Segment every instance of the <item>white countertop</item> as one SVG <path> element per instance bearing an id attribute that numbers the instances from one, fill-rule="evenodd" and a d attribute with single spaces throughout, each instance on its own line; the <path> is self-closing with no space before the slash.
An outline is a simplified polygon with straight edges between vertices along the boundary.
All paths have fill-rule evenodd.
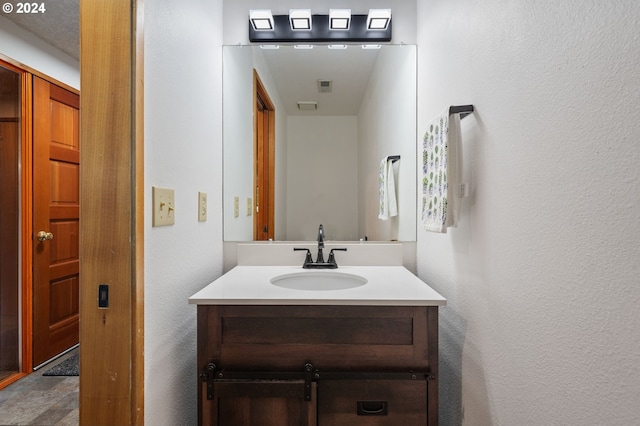
<path id="1" fill-rule="evenodd" d="M 355 288 L 336 290 L 305 290 L 287 289 L 271 284 L 271 278 L 281 275 L 297 272 L 306 273 L 318 272 L 318 270 L 304 269 L 300 266 L 237 266 L 189 298 L 189 304 L 208 305 L 349 305 L 372 306 L 439 306 L 446 304 L 446 299 L 413 274 L 403 266 L 342 266 L 334 270 L 320 270 L 328 272 L 333 271 L 361 276 L 367 279 L 367 284 Z"/>

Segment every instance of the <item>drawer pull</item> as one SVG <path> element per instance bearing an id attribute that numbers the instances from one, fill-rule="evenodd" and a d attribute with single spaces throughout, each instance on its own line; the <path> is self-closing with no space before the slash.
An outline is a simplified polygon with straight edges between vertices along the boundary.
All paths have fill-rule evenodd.
<path id="1" fill-rule="evenodd" d="M 387 401 L 357 401 L 357 415 L 360 416 L 375 416 L 373 415 L 386 416 L 387 414 Z"/>

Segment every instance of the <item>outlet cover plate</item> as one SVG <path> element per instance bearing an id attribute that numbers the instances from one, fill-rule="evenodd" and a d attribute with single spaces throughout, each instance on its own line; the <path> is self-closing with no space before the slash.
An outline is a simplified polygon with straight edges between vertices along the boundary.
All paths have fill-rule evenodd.
<path id="1" fill-rule="evenodd" d="M 198 221 L 203 222 L 207 220 L 207 194 L 204 192 L 198 192 Z"/>

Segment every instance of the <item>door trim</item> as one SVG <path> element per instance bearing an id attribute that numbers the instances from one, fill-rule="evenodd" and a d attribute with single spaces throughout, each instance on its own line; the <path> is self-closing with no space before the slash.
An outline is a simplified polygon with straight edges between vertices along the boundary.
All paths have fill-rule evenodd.
<path id="1" fill-rule="evenodd" d="M 81 241 L 80 246 L 83 287 L 80 296 L 81 321 L 80 334 L 80 424 L 105 425 L 117 424 L 141 426 L 144 422 L 144 276 L 144 262 L 143 77 L 143 16 L 142 0 L 82 0 L 80 4 L 80 40 L 82 104 L 80 121 L 83 146 L 81 153 Z M 98 284 L 109 284 L 109 309 L 99 309 L 97 305 Z"/>
<path id="2" fill-rule="evenodd" d="M 21 164 L 22 168 L 21 183 L 22 210 L 21 237 L 22 250 L 21 254 L 22 272 L 21 282 L 22 300 L 22 372 L 26 374 L 33 372 L 33 350 L 31 337 L 33 333 L 33 113 L 33 75 L 29 72 L 23 72 L 22 85 L 22 113 L 23 120 L 21 146 Z"/>
<path id="3" fill-rule="evenodd" d="M 0 54 L 0 61 L 4 61 L 4 66 L 14 67 L 12 68 L 18 72 L 26 73 L 27 75 L 39 77 L 48 82 L 71 92 L 75 94 L 80 94 L 79 90 L 71 86 L 41 72 L 9 57 L 1 53 Z M 31 114 L 30 110 L 28 114 Z"/>
<path id="4" fill-rule="evenodd" d="M 275 204 L 275 107 L 264 86 L 255 68 L 253 71 L 253 85 L 254 145 L 254 189 L 258 180 L 258 139 L 258 135 L 263 133 L 258 131 L 258 103 L 260 102 L 264 107 L 263 112 L 267 111 L 268 129 L 268 134 L 266 135 L 268 146 L 268 159 L 263 166 L 267 171 L 268 176 L 267 195 L 267 215 L 268 239 L 275 239 L 275 222 L 274 218 Z M 256 208 L 254 208 L 254 240 L 259 240 L 262 233 L 259 229 L 259 222 L 257 218 Z M 254 204 L 257 208 L 258 204 L 257 195 L 254 190 Z M 261 198 L 265 194 L 260 194 Z"/>

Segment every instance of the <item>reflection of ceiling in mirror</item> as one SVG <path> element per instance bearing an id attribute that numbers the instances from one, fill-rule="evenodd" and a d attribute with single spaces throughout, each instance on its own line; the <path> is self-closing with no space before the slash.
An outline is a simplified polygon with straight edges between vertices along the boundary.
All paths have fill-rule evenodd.
<path id="1" fill-rule="evenodd" d="M 349 45 L 347 49 L 330 49 L 325 45 L 317 45 L 312 49 L 296 49 L 292 46 L 282 46 L 278 49 L 260 49 L 276 86 L 280 97 L 289 115 L 357 115 L 374 65 L 380 50 L 374 49 L 362 49 L 360 45 Z M 318 111 L 300 111 L 297 107 L 297 101 L 318 101 Z M 331 93 L 320 93 L 318 89 L 318 80 L 331 80 L 333 85 Z"/>

